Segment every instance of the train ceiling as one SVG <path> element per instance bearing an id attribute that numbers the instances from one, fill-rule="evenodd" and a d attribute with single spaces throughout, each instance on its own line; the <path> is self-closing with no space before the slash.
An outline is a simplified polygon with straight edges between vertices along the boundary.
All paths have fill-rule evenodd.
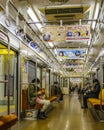
<path id="1" fill-rule="evenodd" d="M 65 0 L 45 0 L 41 5 L 41 0 L 35 1 L 34 2 L 30 0 L 30 2 L 33 8 L 37 7 L 42 14 L 43 18 L 43 21 L 46 22 L 46 26 L 50 25 L 53 29 L 54 27 L 54 25 L 59 26 L 60 26 L 61 23 L 63 26 L 72 25 L 79 25 L 80 23 L 80 19 L 83 19 L 82 24 L 88 24 L 88 19 L 90 19 L 92 18 L 88 15 L 91 15 L 91 11 L 92 11 L 90 7 L 91 7 L 92 1 L 88 0 Z M 53 51 L 59 49 L 75 49 L 84 48 L 87 52 L 88 46 L 88 42 L 84 41 L 83 42 L 79 41 L 75 42 L 66 42 L 65 38 L 66 32 L 64 34 L 64 31 L 57 31 L 57 29 L 54 29 L 53 33 L 51 28 L 49 29 L 52 33 L 53 38 L 54 36 L 55 42 L 54 40 L 53 45 L 54 46 L 50 47 L 47 42 L 46 45 Z M 61 60 L 59 59 L 63 67 L 64 67 L 65 63 L 67 64 L 70 63 L 69 67 L 66 67 L 65 70 L 71 74 L 69 75 L 78 75 L 82 74 L 83 69 L 85 61 L 86 56 L 84 59 L 80 59 L 79 62 L 82 64 L 80 65 L 79 66 L 77 62 L 76 64 L 78 65 L 73 64 L 73 60 L 74 60 L 74 62 L 78 61 L 78 59 L 61 59 Z M 59 22 L 62 21 L 62 23 Z"/>
<path id="2" fill-rule="evenodd" d="M 73 26 L 80 25 L 87 25 L 85 24 L 92 26 L 92 21 L 89 20 L 94 19 L 94 13 L 97 2 L 100 2 L 100 0 L 12 0 L 16 7 L 16 8 L 20 10 L 24 17 L 27 17 L 26 10 L 27 8 L 31 7 L 34 11 L 34 12 L 37 16 L 39 20 L 42 24 L 43 27 L 51 26 L 51 28 L 58 27 L 63 27 L 70 26 L 75 25 Z M 97 49 L 96 44 L 89 50 L 89 41 L 66 41 L 65 39 L 66 31 L 65 33 L 62 29 L 61 31 L 59 30 L 54 29 L 53 33 L 51 29 L 49 29 L 52 33 L 53 36 L 55 40 L 49 42 L 52 42 L 52 46 L 51 47 L 47 41 L 44 43 L 47 47 L 53 54 L 60 63 L 65 70 L 66 71 L 73 75 L 82 75 L 83 68 L 85 72 L 85 73 L 88 71 L 91 65 L 95 60 L 98 54 L 98 50 L 100 49 Z M 85 49 L 85 55 L 83 59 L 61 59 L 57 57 L 56 50 L 58 50 L 59 49 L 75 50 Z M 43 32 L 40 32 L 39 36 L 42 38 L 44 34 Z M 64 67 L 65 64 L 70 64 L 70 66 L 65 68 Z M 91 27 L 90 29 L 91 33 L 91 35 L 93 31 Z M 76 67 L 71 65 L 76 65 L 77 63 L 77 68 L 74 68 Z M 33 25 L 35 25 L 38 23 L 33 22 Z M 87 68 L 85 69 L 84 69 L 84 65 Z M 81 70 L 82 68 L 82 72 Z"/>

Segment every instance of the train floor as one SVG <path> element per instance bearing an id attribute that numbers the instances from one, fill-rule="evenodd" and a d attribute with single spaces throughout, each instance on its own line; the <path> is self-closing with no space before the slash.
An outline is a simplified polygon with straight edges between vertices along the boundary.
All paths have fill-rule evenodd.
<path id="1" fill-rule="evenodd" d="M 77 93 L 76 93 L 69 95 L 65 95 L 64 97 L 64 101 L 60 103 L 56 103 L 55 106 L 55 107 L 49 114 L 47 119 L 43 120 L 37 120 L 33 121 L 27 120 L 18 121 L 18 122 L 14 127 L 13 125 L 12 130 L 104 130 L 104 122 L 99 122 L 94 119 L 92 115 L 88 109 L 83 109 L 81 108 L 81 104 L 78 98 L 78 97 Z"/>

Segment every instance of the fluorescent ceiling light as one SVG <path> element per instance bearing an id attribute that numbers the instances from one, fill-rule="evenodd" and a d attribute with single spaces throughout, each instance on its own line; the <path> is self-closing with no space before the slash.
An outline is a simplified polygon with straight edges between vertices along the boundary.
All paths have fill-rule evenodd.
<path id="1" fill-rule="evenodd" d="M 98 57 L 104 56 L 104 49 L 102 49 L 99 54 Z"/>
<path id="2" fill-rule="evenodd" d="M 54 49 L 55 54 L 57 55 L 57 51 L 58 50 Z"/>
<path id="3" fill-rule="evenodd" d="M 27 54 L 27 50 L 21 50 L 22 53 Z"/>
<path id="4" fill-rule="evenodd" d="M 86 49 L 86 56 L 88 52 L 88 49 Z"/>
<path id="5" fill-rule="evenodd" d="M 61 57 L 59 60 L 62 61 Z"/>
<path id="6" fill-rule="evenodd" d="M 88 42 L 88 46 L 89 46 L 91 42 L 91 38 Z"/>
<path id="7" fill-rule="evenodd" d="M 54 46 L 52 42 L 48 42 L 51 48 L 52 47 Z"/>
<path id="8" fill-rule="evenodd" d="M 94 20 L 96 20 L 98 16 L 99 10 L 99 2 L 98 4 L 97 2 L 95 11 L 94 16 Z M 92 26 L 93 31 L 94 30 L 96 23 L 96 21 L 93 21 Z"/>
<path id="9" fill-rule="evenodd" d="M 31 8 L 28 8 L 27 12 L 30 17 L 31 18 L 33 22 L 40 22 L 35 14 Z M 36 27 L 37 26 L 39 30 L 43 27 L 42 26 L 40 23 L 36 23 Z"/>
<path id="10" fill-rule="evenodd" d="M 92 24 L 92 29 L 94 30 L 96 23 L 94 20 Z"/>
<path id="11" fill-rule="evenodd" d="M 74 4 L 74 6 L 70 5 L 57 5 L 51 6 L 47 6 L 47 9 L 53 8 L 57 8 L 68 7 L 77 7 L 75 6 L 80 7 L 80 5 L 78 4 Z"/>
<path id="12" fill-rule="evenodd" d="M 31 53 L 28 53 L 29 56 L 33 56 L 35 54 Z"/>

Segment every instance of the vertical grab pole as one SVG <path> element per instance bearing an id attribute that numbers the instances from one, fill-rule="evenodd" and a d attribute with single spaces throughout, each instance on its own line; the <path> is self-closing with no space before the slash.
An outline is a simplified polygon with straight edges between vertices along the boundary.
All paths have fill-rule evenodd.
<path id="1" fill-rule="evenodd" d="M 82 76 L 82 89 L 84 86 L 84 73 Z"/>
<path id="2" fill-rule="evenodd" d="M 36 67 L 35 75 L 36 81 L 36 85 L 37 83 L 37 57 L 35 57 L 36 63 L 35 67 Z M 37 85 L 36 87 L 36 97 L 37 95 Z"/>
<path id="3" fill-rule="evenodd" d="M 10 40 L 8 43 L 8 114 L 10 114 Z"/>
<path id="4" fill-rule="evenodd" d="M 8 114 L 10 114 L 10 105 L 9 107 L 10 103 L 10 40 L 8 40 Z M 10 1 L 11 0 L 7 0 L 6 5 L 6 17 L 10 16 L 9 15 L 9 9 L 8 5 Z"/>
<path id="5" fill-rule="evenodd" d="M 101 87 L 101 91 L 100 104 L 100 109 L 104 114 L 104 112 L 102 105 L 102 95 L 103 83 L 103 78 L 102 80 L 103 76 L 103 68 L 102 63 L 103 57 L 101 55 L 100 60 L 100 77 L 102 77 L 100 81 Z"/>
<path id="6" fill-rule="evenodd" d="M 92 67 L 91 70 L 91 74 L 90 72 L 91 82 L 91 88 L 93 85 L 93 78 L 92 71 Z"/>

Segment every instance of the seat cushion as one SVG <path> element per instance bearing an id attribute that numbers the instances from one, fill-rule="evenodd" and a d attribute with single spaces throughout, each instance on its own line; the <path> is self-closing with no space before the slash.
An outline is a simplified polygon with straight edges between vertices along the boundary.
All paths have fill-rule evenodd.
<path id="1" fill-rule="evenodd" d="M 1 126 L 0 124 L 0 130 L 5 130 L 9 128 L 16 123 L 17 119 L 18 119 L 16 115 L 12 114 L 8 115 L 2 116 L 0 118 L 0 122 Z"/>
<path id="2" fill-rule="evenodd" d="M 88 102 L 96 102 L 100 100 L 96 98 L 88 98 Z"/>

